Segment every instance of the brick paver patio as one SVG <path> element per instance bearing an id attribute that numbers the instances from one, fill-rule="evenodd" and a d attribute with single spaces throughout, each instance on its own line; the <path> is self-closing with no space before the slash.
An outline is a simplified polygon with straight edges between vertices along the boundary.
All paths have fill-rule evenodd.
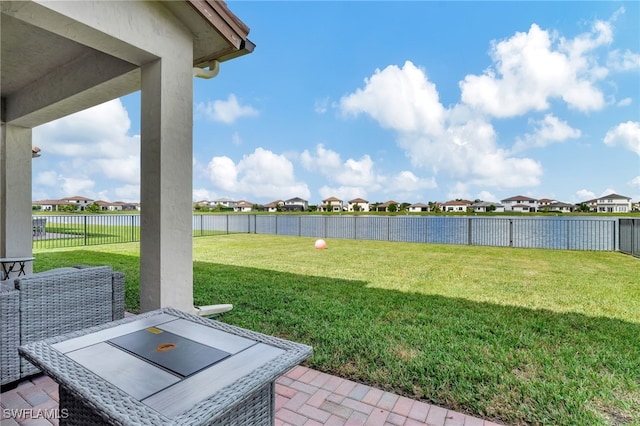
<path id="1" fill-rule="evenodd" d="M 301 366 L 297 366 L 276 381 L 276 426 L 353 425 L 409 426 L 418 425 L 443 426 L 497 426 L 495 423 L 410 399 Z M 3 392 L 0 396 L 0 405 L 2 409 L 2 426 L 45 426 L 58 425 L 58 386 L 53 380 L 41 374 L 21 383 L 16 388 Z"/>

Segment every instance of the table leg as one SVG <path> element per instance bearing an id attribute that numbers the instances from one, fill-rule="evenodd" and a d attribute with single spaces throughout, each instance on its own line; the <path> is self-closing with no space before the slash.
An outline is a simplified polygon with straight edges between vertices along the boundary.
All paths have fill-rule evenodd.
<path id="1" fill-rule="evenodd" d="M 9 278 L 9 275 L 12 269 L 12 267 L 9 267 L 9 269 L 7 269 L 9 264 L 3 263 L 2 264 L 3 275 L 2 280 L 5 280 Z"/>

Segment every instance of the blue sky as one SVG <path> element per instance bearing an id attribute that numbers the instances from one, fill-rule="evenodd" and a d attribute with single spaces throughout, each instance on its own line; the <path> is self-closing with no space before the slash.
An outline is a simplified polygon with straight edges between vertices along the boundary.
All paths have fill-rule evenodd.
<path id="1" fill-rule="evenodd" d="M 222 64 L 219 75 L 211 80 L 194 79 L 194 201 L 226 198 L 261 203 L 300 196 L 315 205 L 332 195 L 346 201 L 358 197 L 374 202 L 394 201 L 414 203 L 462 198 L 495 201 L 518 195 L 575 203 L 615 192 L 640 201 L 640 2 L 496 2 L 228 1 L 229 8 L 252 29 L 248 38 L 256 44 L 254 53 Z M 128 96 L 34 129 L 34 144 L 42 147 L 42 156 L 33 162 L 33 199 L 54 199 L 77 195 L 110 201 L 139 201 L 139 92 Z"/>

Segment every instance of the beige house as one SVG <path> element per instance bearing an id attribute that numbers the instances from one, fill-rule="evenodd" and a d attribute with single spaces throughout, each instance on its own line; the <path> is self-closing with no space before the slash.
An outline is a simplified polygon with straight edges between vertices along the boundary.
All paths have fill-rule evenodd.
<path id="1" fill-rule="evenodd" d="M 469 207 L 474 203 L 468 200 L 451 200 L 444 203 L 442 203 L 441 207 L 444 212 L 466 212 Z"/>
<path id="2" fill-rule="evenodd" d="M 277 212 L 279 208 L 283 207 L 285 202 L 282 200 L 276 200 L 269 203 L 260 206 L 260 210 L 262 211 L 273 212 Z"/>
<path id="3" fill-rule="evenodd" d="M 370 205 L 368 201 L 364 199 L 360 198 L 354 198 L 356 199 L 349 200 L 347 204 L 347 211 L 352 212 L 369 212 L 370 210 Z"/>
<path id="4" fill-rule="evenodd" d="M 32 187 L 32 128 L 136 91 L 141 91 L 141 145 L 141 212 L 140 275 L 140 302 L 142 312 L 168 306 L 193 312 L 192 201 L 193 152 L 192 145 L 193 119 L 193 78 L 214 78 L 218 72 L 224 72 L 224 62 L 251 52 L 255 46 L 248 39 L 249 28 L 228 9 L 225 3 L 207 0 L 151 1 L 1 1 L 0 40 L 2 44 L 0 166 L 0 257 L 26 257 L 32 255 L 31 193 Z"/>
<path id="5" fill-rule="evenodd" d="M 381 212 L 389 212 L 394 209 L 390 207 L 393 206 L 391 205 L 395 206 L 395 210 L 396 212 L 399 208 L 401 204 L 393 200 L 389 200 L 380 204 L 376 206 L 376 211 Z"/>
<path id="6" fill-rule="evenodd" d="M 253 204 L 249 202 L 244 200 L 240 200 L 235 203 L 235 208 L 233 209 L 237 212 L 251 212 L 253 209 Z"/>
<path id="7" fill-rule="evenodd" d="M 323 204 L 319 206 L 319 211 L 334 212 L 343 212 L 343 201 L 335 197 L 330 197 L 323 200 L 322 201 Z"/>

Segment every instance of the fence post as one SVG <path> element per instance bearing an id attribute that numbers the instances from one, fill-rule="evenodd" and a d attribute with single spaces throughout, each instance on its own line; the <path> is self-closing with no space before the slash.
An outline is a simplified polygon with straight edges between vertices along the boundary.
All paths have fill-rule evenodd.
<path id="1" fill-rule="evenodd" d="M 357 240 L 357 215 L 354 215 L 353 217 L 354 221 L 354 225 L 353 223 L 354 229 L 354 240 Z"/>
<path id="2" fill-rule="evenodd" d="M 327 238 L 327 224 L 328 216 L 324 215 L 326 216 L 323 216 L 323 233 L 322 237 L 325 238 Z"/>
<path id="3" fill-rule="evenodd" d="M 87 214 L 83 215 L 84 223 L 84 245 L 87 246 L 88 244 L 87 224 L 87 223 Z"/>
<path id="4" fill-rule="evenodd" d="M 509 247 L 513 248 L 513 219 L 509 219 Z"/>
<path id="5" fill-rule="evenodd" d="M 640 223 L 639 219 L 630 219 L 631 225 L 631 252 L 632 256 L 640 256 L 640 253 L 636 253 L 636 250 L 640 247 L 636 247 L 636 242 L 640 243 L 640 241 L 636 240 L 636 233 L 635 228 L 636 224 L 636 220 Z"/>
<path id="6" fill-rule="evenodd" d="M 635 237 L 636 236 L 635 229 L 635 225 L 636 219 L 631 219 L 631 248 L 630 246 L 632 256 L 636 256 L 636 248 L 634 243 L 636 242 Z"/>
<path id="7" fill-rule="evenodd" d="M 468 234 L 467 232 L 468 240 L 468 245 L 472 245 L 472 218 L 468 218 Z"/>

